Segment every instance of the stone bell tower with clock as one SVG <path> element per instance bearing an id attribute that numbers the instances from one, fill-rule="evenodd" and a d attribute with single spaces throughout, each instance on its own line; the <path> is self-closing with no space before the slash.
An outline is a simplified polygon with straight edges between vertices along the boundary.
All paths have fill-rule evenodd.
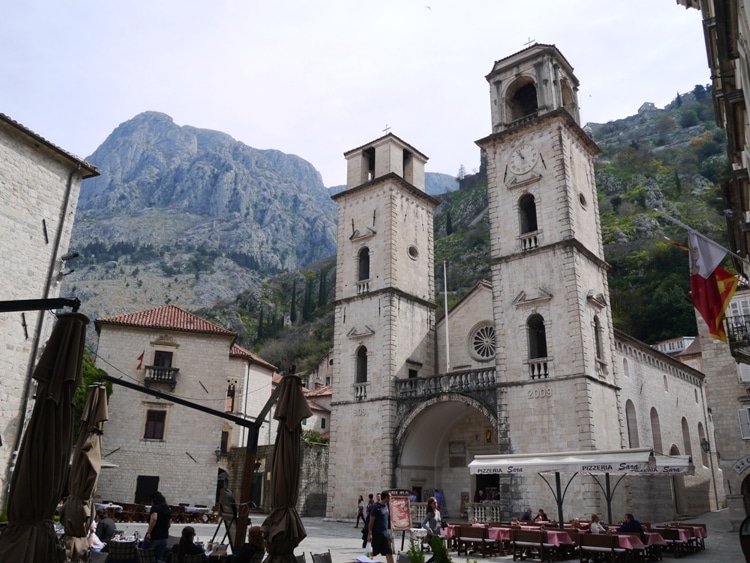
<path id="1" fill-rule="evenodd" d="M 499 450 L 503 453 L 524 453 L 622 448 L 623 444 L 613 361 L 614 340 L 592 158 L 600 151 L 580 126 L 576 79 L 571 66 L 554 45 L 537 44 L 496 62 L 487 78 L 490 86 L 492 133 L 477 143 L 487 154 L 493 302 L 497 346 L 496 369 L 501 388 L 498 399 L 506 416 L 499 421 Z"/>
<path id="2" fill-rule="evenodd" d="M 362 491 L 378 491 L 394 486 L 394 430 L 396 419 L 395 380 L 434 374 L 435 323 L 433 214 L 438 201 L 425 192 L 425 170 L 426 156 L 393 134 L 387 135 L 347 152 L 347 185 L 344 191 L 332 197 L 338 204 L 338 225 L 333 379 L 335 383 L 331 406 L 331 419 L 336 421 L 331 430 L 328 480 L 336 485 L 328 487 L 327 516 L 349 515 Z"/>

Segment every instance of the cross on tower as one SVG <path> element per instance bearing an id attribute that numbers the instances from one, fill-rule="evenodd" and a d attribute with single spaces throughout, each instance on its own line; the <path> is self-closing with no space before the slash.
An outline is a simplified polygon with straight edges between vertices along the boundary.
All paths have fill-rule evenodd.
<path id="1" fill-rule="evenodd" d="M 391 128 L 391 127 L 386 124 L 385 128 L 383 130 L 387 135 L 388 133 Z"/>
<path id="2" fill-rule="evenodd" d="M 527 42 L 524 45 L 524 47 L 528 47 L 533 44 L 536 40 L 529 37 Z"/>

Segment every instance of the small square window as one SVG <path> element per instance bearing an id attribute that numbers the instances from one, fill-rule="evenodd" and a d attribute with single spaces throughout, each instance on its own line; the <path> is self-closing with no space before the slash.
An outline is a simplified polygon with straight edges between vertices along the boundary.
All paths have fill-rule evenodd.
<path id="1" fill-rule="evenodd" d="M 144 439 L 163 440 L 165 427 L 166 414 L 166 410 L 148 410 L 147 412 L 145 430 L 144 435 Z"/>

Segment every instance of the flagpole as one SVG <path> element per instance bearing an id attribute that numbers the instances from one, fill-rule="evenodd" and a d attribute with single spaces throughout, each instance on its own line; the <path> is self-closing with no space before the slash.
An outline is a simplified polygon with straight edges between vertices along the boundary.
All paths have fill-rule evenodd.
<path id="1" fill-rule="evenodd" d="M 445 336 L 446 358 L 446 373 L 450 373 L 450 360 L 449 337 L 448 307 L 447 286 L 447 268 L 445 260 L 444 263 L 444 297 L 445 319 Z"/>
<path id="2" fill-rule="evenodd" d="M 750 260 L 741 256 L 717 243 L 690 226 L 658 210 L 654 209 L 661 217 L 688 231 L 698 235 L 723 249 L 728 254 L 749 265 L 750 265 Z"/>

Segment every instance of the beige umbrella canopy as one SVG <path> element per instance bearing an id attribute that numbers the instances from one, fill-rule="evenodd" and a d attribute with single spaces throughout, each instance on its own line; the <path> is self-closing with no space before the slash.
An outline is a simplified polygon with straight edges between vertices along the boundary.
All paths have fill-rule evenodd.
<path id="1" fill-rule="evenodd" d="M 302 392 L 301 379 L 295 375 L 287 375 L 280 381 L 281 389 L 274 416 L 279 421 L 271 472 L 271 501 L 272 511 L 261 526 L 266 536 L 268 556 L 264 563 L 295 563 L 294 548 L 307 536 L 306 531 L 295 508 L 299 491 L 301 420 L 313 416 L 308 404 Z"/>
<path id="2" fill-rule="evenodd" d="M 34 407 L 20 447 L 16 465 L 12 475 L 8 504 L 8 526 L 0 538 L 0 561 L 35 563 L 58 561 L 61 555 L 54 530 L 53 517 L 62 492 L 69 466 L 74 412 L 73 402 L 75 391 L 80 383 L 87 317 L 78 313 L 61 314 L 33 375 L 38 383 Z"/>
<path id="3" fill-rule="evenodd" d="M 69 483 L 69 495 L 60 512 L 61 520 L 65 533 L 66 554 L 69 560 L 74 561 L 84 560 L 88 549 L 87 533 L 93 514 L 93 498 L 101 468 L 101 439 L 104 423 L 108 420 L 107 397 L 106 385 L 91 385 L 89 390 L 81 421 L 81 427 L 72 462 Z"/>

